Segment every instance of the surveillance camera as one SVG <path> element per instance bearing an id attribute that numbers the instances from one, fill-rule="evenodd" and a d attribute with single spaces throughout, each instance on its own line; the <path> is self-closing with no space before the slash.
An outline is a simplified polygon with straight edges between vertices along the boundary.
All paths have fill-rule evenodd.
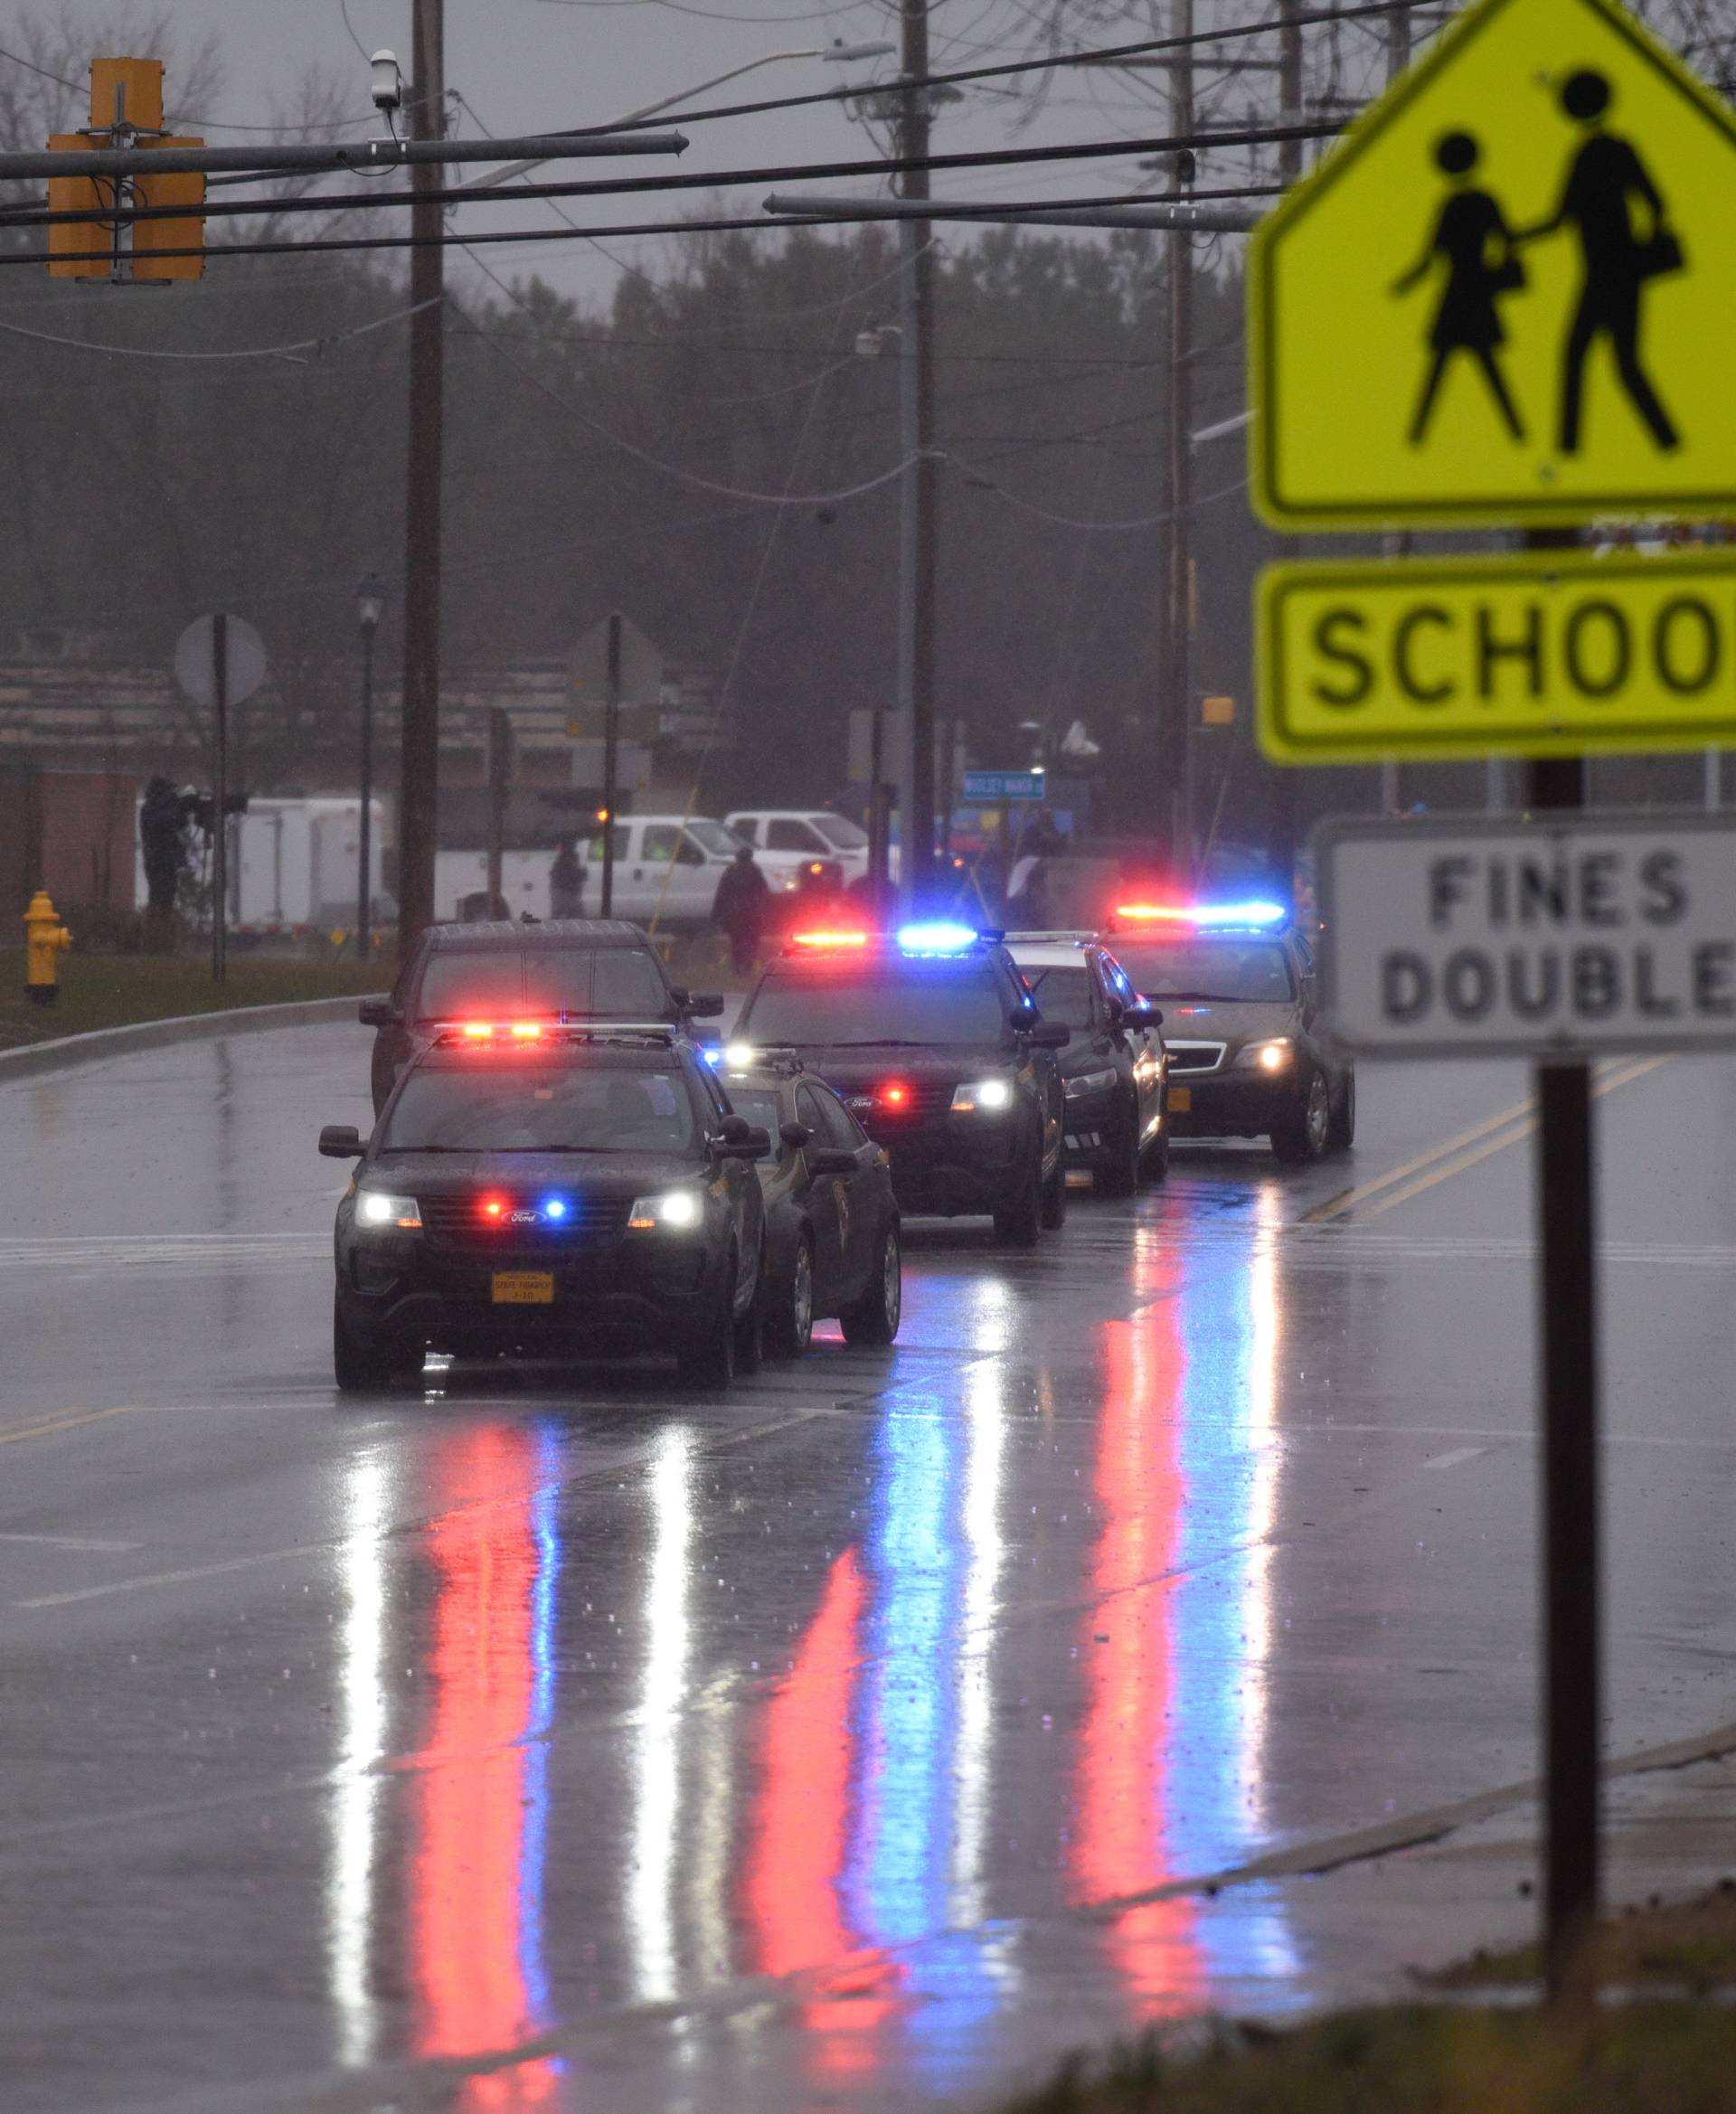
<path id="1" fill-rule="evenodd" d="M 371 92 L 373 101 L 382 112 L 390 113 L 401 108 L 402 88 L 400 69 L 393 52 L 383 49 L 373 53 L 371 60 Z"/>

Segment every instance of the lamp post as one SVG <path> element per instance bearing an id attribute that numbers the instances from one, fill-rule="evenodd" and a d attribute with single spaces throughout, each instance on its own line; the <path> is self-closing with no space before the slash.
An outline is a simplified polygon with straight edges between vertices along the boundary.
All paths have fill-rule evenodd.
<path id="1" fill-rule="evenodd" d="M 384 609 L 387 592 L 385 583 L 377 574 L 370 573 L 356 586 L 355 599 L 362 648 L 359 864 L 356 936 L 360 957 L 365 963 L 372 956 L 372 809 L 373 767 L 373 652 L 376 631 Z"/>

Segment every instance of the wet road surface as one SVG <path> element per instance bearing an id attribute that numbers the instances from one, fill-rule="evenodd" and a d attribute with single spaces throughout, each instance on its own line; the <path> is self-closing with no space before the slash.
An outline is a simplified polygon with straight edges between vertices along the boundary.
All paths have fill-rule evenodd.
<path id="1" fill-rule="evenodd" d="M 364 1035 L 328 1026 L 161 1051 L 1 1088 L 0 1685 L 0 2057 L 7 2108 L 733 2109 L 967 2105 L 1076 2043 L 1203 2006 L 1277 2012 L 1363 1987 L 1430 1946 L 1427 1918 L 1392 1881 L 1376 1917 L 1337 1879 L 1297 1879 L 1345 1839 L 1526 1778 L 1535 1767 L 1530 1147 L 1520 1066 L 1364 1068 L 1358 1152 L 1297 1175 L 1251 1148 L 1178 1148 L 1169 1183 L 1125 1205 L 1077 1194 L 1064 1232 L 1008 1256 L 974 1228 L 918 1227 L 909 1245 L 904 1333 L 891 1354 L 846 1349 L 833 1333 L 722 1398 L 686 1392 L 662 1369 L 447 1377 L 441 1392 L 341 1404 L 329 1385 L 329 1222 L 342 1172 L 312 1150 L 320 1121 L 367 1121 Z M 1602 1072 L 1612 1751 L 1689 1737 L 1733 1717 L 1731 1389 L 1736 1067 L 1680 1060 Z"/>

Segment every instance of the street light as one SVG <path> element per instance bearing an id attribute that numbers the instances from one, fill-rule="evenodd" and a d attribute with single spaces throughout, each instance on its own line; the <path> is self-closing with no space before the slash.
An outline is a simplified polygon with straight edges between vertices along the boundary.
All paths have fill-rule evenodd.
<path id="1" fill-rule="evenodd" d="M 850 43 L 835 41 L 828 46 L 768 53 L 614 118 L 596 129 L 609 131 L 629 126 L 669 109 L 693 98 L 759 69 L 777 63 L 816 59 L 833 63 L 854 63 L 892 54 L 895 45 L 883 41 Z M 465 192 L 481 192 L 524 175 L 543 165 L 535 159 L 510 164 L 461 188 Z"/>
<path id="2" fill-rule="evenodd" d="M 373 766 L 373 653 L 375 636 L 387 601 L 387 586 L 378 574 L 369 573 L 355 589 L 355 602 L 362 645 L 362 662 L 358 901 L 356 931 L 359 955 L 365 963 L 372 955 L 372 808 Z"/>

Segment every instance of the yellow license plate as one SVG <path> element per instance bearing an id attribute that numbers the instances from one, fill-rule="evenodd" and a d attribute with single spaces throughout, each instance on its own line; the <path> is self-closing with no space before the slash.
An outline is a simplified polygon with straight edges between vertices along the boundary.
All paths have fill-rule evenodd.
<path id="1" fill-rule="evenodd" d="M 495 1271 L 492 1277 L 492 1300 L 497 1304 L 552 1304 L 554 1297 L 554 1279 L 552 1272 L 518 1271 Z"/>
<path id="2" fill-rule="evenodd" d="M 1172 1086 L 1167 1091 L 1167 1107 L 1170 1113 L 1190 1113 L 1192 1106 L 1191 1088 Z"/>

